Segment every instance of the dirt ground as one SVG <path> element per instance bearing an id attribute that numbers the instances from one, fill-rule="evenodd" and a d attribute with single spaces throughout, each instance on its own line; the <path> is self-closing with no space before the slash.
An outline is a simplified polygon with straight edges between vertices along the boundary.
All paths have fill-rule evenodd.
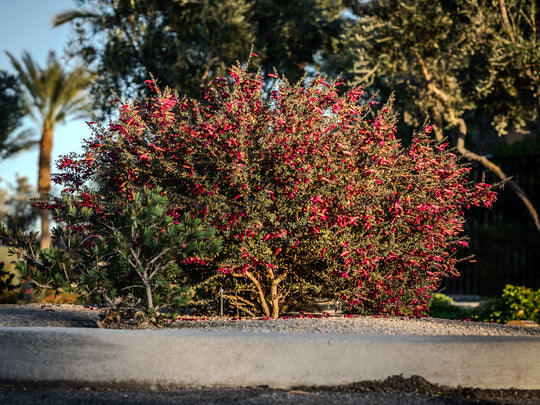
<path id="1" fill-rule="evenodd" d="M 395 376 L 379 382 L 362 382 L 344 386 L 320 387 L 296 387 L 288 390 L 274 389 L 262 387 L 227 388 L 197 387 L 155 390 L 131 389 L 97 389 L 93 387 L 73 387 L 4 385 L 0 383 L 0 403 L 14 405 L 38 404 L 43 405 L 65 405 L 77 403 L 79 405 L 135 405 L 149 404 L 158 405 L 189 404 L 213 404 L 217 405 L 248 404 L 288 404 L 292 405 L 313 404 L 327 405 L 331 404 L 348 405 L 440 405 L 444 404 L 459 405 L 483 404 L 488 405 L 540 405 L 540 391 L 494 390 L 482 390 L 466 388 L 451 389 L 432 384 L 420 377 L 404 378 L 400 376 Z"/>
<path id="2" fill-rule="evenodd" d="M 449 398 L 466 401 L 474 401 L 463 403 L 504 404 L 540 404 L 540 390 L 515 390 L 511 389 L 503 390 L 491 390 L 471 388 L 451 388 L 429 383 L 424 378 L 417 376 L 413 376 L 409 378 L 405 378 L 401 376 L 392 376 L 383 381 L 374 381 L 360 382 L 348 385 L 316 388 L 311 388 L 312 390 L 350 392 L 366 393 L 371 392 L 396 392 L 412 394 L 418 394 L 432 397 Z"/>

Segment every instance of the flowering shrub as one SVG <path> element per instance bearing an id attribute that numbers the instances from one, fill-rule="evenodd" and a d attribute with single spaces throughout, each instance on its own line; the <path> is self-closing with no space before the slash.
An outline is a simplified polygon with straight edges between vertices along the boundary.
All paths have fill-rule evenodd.
<path id="1" fill-rule="evenodd" d="M 187 213 L 210 224 L 223 239 L 223 252 L 210 263 L 192 263 L 193 270 L 205 266 L 224 283 L 235 284 L 235 301 L 250 313 L 276 318 L 285 305 L 314 296 L 337 296 L 355 312 L 366 313 L 420 315 L 426 311 L 427 299 L 443 277 L 455 275 L 456 249 L 468 245 L 463 235 L 463 209 L 471 204 L 490 206 L 496 196 L 488 185 L 467 183 L 468 170 L 446 146 L 432 144 L 429 125 L 416 135 L 409 146 L 403 147 L 395 135 L 396 117 L 391 104 L 379 106 L 358 87 L 339 95 L 340 81 L 329 83 L 318 77 L 309 83 L 292 85 L 280 78 L 268 94 L 263 91 L 263 78 L 238 65 L 230 69 L 228 77 L 214 80 L 204 94 L 203 100 L 180 99 L 170 91 L 161 91 L 149 80 L 156 97 L 119 106 L 120 118 L 107 127 L 93 123 L 93 137 L 87 141 L 84 155 L 66 157 L 59 162 L 59 172 L 52 180 L 63 187 L 65 194 L 78 195 L 79 204 L 99 212 L 104 199 L 117 195 L 130 196 L 139 187 L 162 187 L 167 197 L 169 215 L 177 219 Z M 89 193 L 87 179 L 100 185 L 101 195 Z"/>

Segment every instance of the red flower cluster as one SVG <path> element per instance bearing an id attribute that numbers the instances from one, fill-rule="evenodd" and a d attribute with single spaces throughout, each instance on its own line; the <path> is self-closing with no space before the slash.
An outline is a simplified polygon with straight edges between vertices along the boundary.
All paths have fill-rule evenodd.
<path id="1" fill-rule="evenodd" d="M 225 244 L 224 253 L 213 264 L 216 270 L 242 282 L 242 294 L 237 304 L 268 317 L 277 317 L 284 304 L 305 300 L 317 294 L 339 296 L 353 311 L 389 315 L 420 315 L 425 313 L 427 300 L 442 278 L 455 274 L 456 250 L 467 243 L 463 235 L 463 209 L 471 204 L 489 207 L 496 196 L 487 184 L 468 184 L 469 168 L 462 165 L 456 156 L 430 140 L 428 127 L 415 136 L 407 148 L 395 137 L 395 115 L 390 104 L 373 110 L 378 103 L 356 87 L 340 96 L 337 87 L 343 83 L 315 80 L 306 86 L 277 80 L 274 88 L 266 94 L 259 74 L 250 74 L 238 65 L 229 71 L 229 77 L 216 79 L 206 91 L 202 101 L 182 100 L 167 91 L 157 91 L 156 98 L 119 107 L 120 119 L 108 128 L 93 126 L 94 137 L 87 142 L 87 153 L 77 159 L 73 155 L 61 161 L 54 180 L 74 195 L 81 191 L 85 180 L 97 181 L 104 192 L 89 202 L 87 194 L 81 194 L 81 204 L 94 207 L 105 194 L 130 196 L 132 191 L 143 186 L 162 186 L 170 203 L 170 214 L 174 217 L 186 212 L 203 219 L 217 229 Z"/>

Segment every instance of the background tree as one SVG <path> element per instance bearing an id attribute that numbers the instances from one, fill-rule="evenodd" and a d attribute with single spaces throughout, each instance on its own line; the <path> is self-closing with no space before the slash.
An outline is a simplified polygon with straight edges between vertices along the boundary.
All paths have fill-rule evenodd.
<path id="1" fill-rule="evenodd" d="M 23 131 L 15 135 L 15 130 L 21 125 L 23 116 L 24 116 L 20 86 L 15 76 L 11 75 L 4 71 L 0 71 L 0 159 L 5 158 L 21 150 L 27 149 L 35 143 L 29 140 L 25 137 L 29 134 Z"/>
<path id="2" fill-rule="evenodd" d="M 473 67 L 484 73 L 476 89 L 480 109 L 487 111 L 494 127 L 501 136 L 511 132 L 528 132 L 538 130 L 540 107 L 540 45 L 538 41 L 538 32 L 540 20 L 540 9 L 536 0 L 500 0 L 496 1 L 476 0 L 464 1 L 463 10 L 477 34 L 475 51 L 481 51 L 483 66 Z"/>
<path id="3" fill-rule="evenodd" d="M 383 98 L 395 90 L 397 108 L 402 114 L 407 125 L 417 126 L 428 117 L 434 124 L 436 139 L 442 139 L 444 133 L 452 138 L 460 153 L 469 159 L 479 162 L 502 180 L 506 180 L 525 205 L 536 227 L 540 232 L 540 222 L 534 206 L 514 180 L 508 178 L 501 168 L 486 157 L 487 150 L 481 147 L 482 140 L 495 132 L 502 136 L 508 129 L 529 131 L 537 126 L 539 109 L 538 98 L 539 47 L 536 35 L 539 14 L 534 0 L 506 0 L 495 1 L 457 0 L 441 2 L 428 2 L 420 0 L 381 0 L 366 2 L 359 2 L 351 9 L 357 16 L 348 20 L 349 29 L 340 42 L 335 43 L 335 55 L 327 55 L 326 71 L 335 72 L 345 69 L 345 75 L 350 82 L 359 82 L 375 90 L 380 90 Z"/>
<path id="4" fill-rule="evenodd" d="M 39 210 L 31 206 L 31 199 L 35 197 L 35 193 L 34 188 L 30 185 L 27 177 L 22 177 L 16 176 L 16 186 L 11 185 L 8 189 L 0 189 L 0 222 L 4 223 L 9 228 L 27 230 L 33 226 L 37 219 L 39 214 Z"/>
<path id="5" fill-rule="evenodd" d="M 70 47 L 71 53 L 83 57 L 88 66 L 92 66 L 98 74 L 92 93 L 98 97 L 98 106 L 103 107 L 109 99 L 111 88 L 123 98 L 135 98 L 147 91 L 143 83 L 151 73 L 164 85 L 184 94 L 199 98 L 204 85 L 212 78 L 238 60 L 244 60 L 252 45 L 259 57 L 255 63 L 269 73 L 275 66 L 291 80 L 295 81 L 303 75 L 306 65 L 312 63 L 318 49 L 325 48 L 333 37 L 337 37 L 341 25 L 339 17 L 344 7 L 342 0 L 214 0 L 192 1 L 144 0 L 76 0 L 77 7 L 57 15 L 54 22 L 56 26 L 68 23 L 73 25 L 75 38 Z"/>
<path id="6" fill-rule="evenodd" d="M 38 182 L 38 193 L 41 198 L 47 199 L 51 188 L 50 178 L 51 172 L 51 163 L 54 132 L 57 126 L 69 119 L 88 116 L 91 105 L 87 90 L 93 79 L 93 75 L 89 74 L 85 66 L 79 65 L 69 70 L 59 61 L 54 52 L 50 51 L 44 68 L 38 66 L 29 53 L 25 52 L 20 61 L 8 52 L 7 54 L 13 66 L 19 75 L 19 79 L 24 89 L 24 111 L 38 126 L 40 130 L 39 149 Z M 49 211 L 43 210 L 41 214 L 41 244 L 43 248 L 49 247 L 51 241 L 49 225 Z"/>

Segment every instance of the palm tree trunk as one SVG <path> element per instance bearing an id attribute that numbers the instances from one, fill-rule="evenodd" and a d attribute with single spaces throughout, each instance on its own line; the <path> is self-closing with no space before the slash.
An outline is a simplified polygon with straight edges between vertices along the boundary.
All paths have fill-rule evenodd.
<path id="1" fill-rule="evenodd" d="M 50 178 L 51 174 L 51 162 L 53 143 L 53 130 L 49 124 L 45 123 L 42 129 L 42 134 L 40 142 L 40 148 L 38 174 L 38 192 L 42 201 L 48 201 L 48 195 L 51 189 L 51 182 Z M 42 249 L 50 247 L 51 243 L 50 222 L 50 214 L 48 210 L 42 210 L 41 215 L 41 240 L 40 244 Z"/>

